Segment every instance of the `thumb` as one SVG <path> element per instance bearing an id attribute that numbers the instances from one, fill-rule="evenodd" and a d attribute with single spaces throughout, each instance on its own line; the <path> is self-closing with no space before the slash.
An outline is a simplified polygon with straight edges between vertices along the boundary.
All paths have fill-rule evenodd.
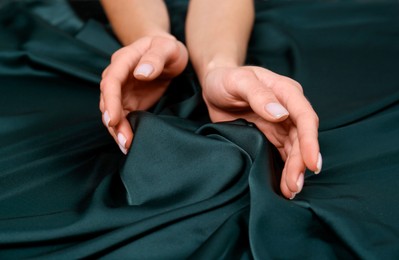
<path id="1" fill-rule="evenodd" d="M 140 80 L 147 81 L 152 80 L 156 78 L 162 74 L 163 75 L 167 74 L 169 76 L 173 77 L 181 73 L 184 69 L 187 62 L 188 56 L 184 49 L 179 42 L 170 40 L 172 39 L 158 37 L 158 38 L 153 39 L 151 46 L 141 57 L 135 70 L 134 71 L 134 77 Z"/>
<path id="2" fill-rule="evenodd" d="M 286 119 L 288 117 L 289 113 L 286 108 L 276 101 L 275 102 L 271 101 L 265 105 L 264 106 L 265 111 L 277 121 L 282 121 Z"/>
<path id="3" fill-rule="evenodd" d="M 248 103 L 252 110 L 257 114 L 266 120 L 270 122 L 277 122 L 284 121 L 289 115 L 288 110 L 282 105 L 280 103 L 271 89 L 266 87 L 263 83 L 259 81 L 255 75 L 251 72 L 249 72 L 253 75 L 249 75 L 243 80 L 237 81 L 236 84 L 238 84 L 237 89 L 238 90 L 237 94 Z"/>

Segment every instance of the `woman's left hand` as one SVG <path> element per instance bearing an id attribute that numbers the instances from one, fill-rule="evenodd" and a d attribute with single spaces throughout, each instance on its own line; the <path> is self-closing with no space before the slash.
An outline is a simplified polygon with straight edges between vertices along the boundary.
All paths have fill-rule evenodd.
<path id="1" fill-rule="evenodd" d="M 204 99 L 207 105 L 212 122 L 228 121 L 242 118 L 255 124 L 278 150 L 282 158 L 285 162 L 280 185 L 281 190 L 284 196 L 291 199 L 300 192 L 303 186 L 305 169 L 307 168 L 317 173 L 321 171 L 321 158 L 318 141 L 318 117 L 303 94 L 303 90 L 299 83 L 287 77 L 282 76 L 260 67 L 250 66 L 241 67 L 220 67 L 209 70 L 201 81 Z"/>

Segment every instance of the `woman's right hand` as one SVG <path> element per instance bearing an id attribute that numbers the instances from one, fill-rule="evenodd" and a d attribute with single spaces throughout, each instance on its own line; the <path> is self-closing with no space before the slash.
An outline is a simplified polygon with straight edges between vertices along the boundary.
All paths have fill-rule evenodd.
<path id="1" fill-rule="evenodd" d="M 182 72 L 186 66 L 188 61 L 188 55 L 186 47 L 179 41 L 171 35 L 164 35 L 160 36 L 149 36 L 141 38 L 131 44 L 116 51 L 112 56 L 110 65 L 103 71 L 101 83 L 100 109 L 102 113 L 104 124 L 119 146 L 122 152 L 126 154 L 131 144 L 133 137 L 133 133 L 129 123 L 126 117 L 130 112 L 137 110 L 144 110 L 148 109 L 156 103 L 166 90 L 171 80 Z"/>

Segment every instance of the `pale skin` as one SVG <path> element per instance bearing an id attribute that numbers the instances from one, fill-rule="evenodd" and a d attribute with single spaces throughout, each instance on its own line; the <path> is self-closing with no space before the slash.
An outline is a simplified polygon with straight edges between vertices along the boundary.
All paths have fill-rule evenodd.
<path id="1" fill-rule="evenodd" d="M 213 122 L 220 122 L 243 118 L 255 124 L 271 143 L 275 145 L 285 163 L 280 186 L 283 196 L 292 199 L 302 190 L 306 168 L 318 173 L 321 169 L 321 158 L 318 141 L 318 117 L 305 97 L 301 86 L 298 82 L 260 67 L 243 65 L 254 18 L 253 0 L 190 0 L 186 26 L 187 47 L 189 55 L 203 89 L 203 97 L 207 105 L 210 117 Z M 103 121 L 123 152 L 127 153 L 134 135 L 125 116 L 131 111 L 147 109 L 156 103 L 164 92 L 171 79 L 182 72 L 187 63 L 188 56 L 186 47 L 169 34 L 169 21 L 167 11 L 163 1 L 153 0 L 102 0 L 103 5 L 117 35 L 126 46 L 115 53 L 108 68 L 104 71 L 101 86 L 101 94 L 100 109 L 103 114 Z"/>
<path id="2" fill-rule="evenodd" d="M 126 115 L 135 110 L 146 110 L 156 103 L 162 95 L 172 79 L 183 71 L 188 61 L 188 54 L 185 46 L 169 33 L 169 19 L 166 7 L 162 0 L 101 0 L 102 4 L 117 36 L 125 47 L 115 52 L 112 56 L 110 65 L 103 72 L 101 84 L 100 109 L 103 114 L 103 121 L 110 133 L 118 144 L 122 152 L 126 154 L 131 145 L 133 134 Z"/>

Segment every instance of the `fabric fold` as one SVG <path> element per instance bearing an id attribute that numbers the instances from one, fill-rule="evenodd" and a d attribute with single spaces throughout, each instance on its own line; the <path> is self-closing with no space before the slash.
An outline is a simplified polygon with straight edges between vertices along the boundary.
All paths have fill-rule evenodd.
<path id="1" fill-rule="evenodd" d="M 279 191 L 280 174 L 283 164 L 277 152 L 252 123 L 241 120 L 219 123 L 211 123 L 201 96 L 201 89 L 190 66 L 174 80 L 161 100 L 150 110 L 131 113 L 128 118 L 135 135 L 132 147 L 127 156 L 122 154 L 102 123 L 98 103 L 101 74 L 118 44 L 105 25 L 90 21 L 81 21 L 74 16 L 66 2 L 58 0 L 53 6 L 47 1 L 8 1 L 0 6 L 0 259 L 270 259 L 398 259 L 399 211 L 395 206 L 398 199 L 399 95 L 397 78 L 399 38 L 398 1 L 371 2 L 353 1 L 256 1 L 256 21 L 248 51 L 248 63 L 259 65 L 299 81 L 320 118 L 319 140 L 323 159 L 323 170 L 318 176 L 306 171 L 304 189 L 292 200 L 283 199 Z M 167 1 L 174 35 L 184 41 L 184 22 L 188 0 L 172 0 Z M 64 8 L 64 17 L 53 17 Z"/>

